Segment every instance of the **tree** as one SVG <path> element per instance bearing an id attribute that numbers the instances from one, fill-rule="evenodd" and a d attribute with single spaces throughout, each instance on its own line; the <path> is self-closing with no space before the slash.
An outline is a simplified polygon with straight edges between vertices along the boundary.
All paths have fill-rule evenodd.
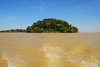
<path id="1" fill-rule="evenodd" d="M 34 32 L 36 32 L 40 33 L 42 29 L 38 28 L 40 27 L 35 27 L 34 30 Z"/>
<path id="2" fill-rule="evenodd" d="M 15 32 L 14 28 L 13 30 L 12 28 L 11 32 Z"/>
<path id="3" fill-rule="evenodd" d="M 66 33 L 68 29 L 66 28 L 68 27 L 62 27 L 61 30 L 63 33 Z"/>
<path id="4" fill-rule="evenodd" d="M 46 32 L 53 32 L 51 31 L 56 32 L 63 32 L 64 33 L 71 32 L 75 33 L 73 32 L 78 32 L 78 29 L 75 27 L 71 25 L 69 25 L 69 23 L 65 21 L 61 20 L 53 19 L 54 18 L 50 18 L 48 19 L 43 19 L 42 21 L 40 20 L 36 22 L 34 22 L 32 26 L 28 26 L 27 28 L 27 32 L 39 32 L 37 33 Z"/>
<path id="5" fill-rule="evenodd" d="M 30 33 L 32 32 L 32 27 L 28 26 L 27 28 L 27 32 Z"/>

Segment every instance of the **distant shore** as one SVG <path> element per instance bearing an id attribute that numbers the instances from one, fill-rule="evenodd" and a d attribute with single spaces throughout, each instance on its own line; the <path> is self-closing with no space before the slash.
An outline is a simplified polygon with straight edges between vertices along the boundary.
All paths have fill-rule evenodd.
<path id="1" fill-rule="evenodd" d="M 100 33 L 100 32 L 79 32 L 77 33 L 61 33 L 64 34 L 75 34 L 86 33 Z M 26 32 L 0 32 L 1 33 L 28 33 Z M 57 33 L 59 32 L 55 32 L 52 34 Z M 41 33 L 36 33 L 39 34 L 43 34 Z M 43 33 L 47 33 L 47 34 L 49 33 L 45 32 Z M 33 34 L 35 33 L 31 33 L 29 34 Z M 51 31 L 51 33 L 52 33 L 52 32 Z"/>

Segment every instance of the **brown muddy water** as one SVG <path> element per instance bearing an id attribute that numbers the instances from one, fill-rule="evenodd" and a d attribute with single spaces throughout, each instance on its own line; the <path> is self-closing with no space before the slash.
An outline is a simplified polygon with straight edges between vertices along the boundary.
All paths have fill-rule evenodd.
<path id="1" fill-rule="evenodd" d="M 0 33 L 0 67 L 100 67 L 100 33 Z"/>

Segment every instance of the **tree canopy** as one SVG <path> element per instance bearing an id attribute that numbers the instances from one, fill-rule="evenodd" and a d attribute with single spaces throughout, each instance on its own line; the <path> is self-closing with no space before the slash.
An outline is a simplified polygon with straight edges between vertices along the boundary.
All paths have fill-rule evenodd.
<path id="1" fill-rule="evenodd" d="M 47 33 L 53 32 L 66 33 L 74 33 L 78 32 L 78 28 L 73 26 L 66 21 L 54 19 L 52 18 L 48 18 L 50 19 L 43 19 L 42 21 L 40 20 L 36 22 L 35 22 L 30 26 L 28 26 L 26 30 L 24 29 L 15 29 L 0 31 L 1 32 L 22 32 L 35 33 L 44 33 L 42 32 Z"/>
<path id="2" fill-rule="evenodd" d="M 1 32 L 27 32 L 27 30 L 23 29 L 12 29 L 10 30 L 6 30 L 0 31 Z"/>
<path id="3" fill-rule="evenodd" d="M 27 27 L 27 32 L 32 33 L 32 32 L 35 33 L 50 32 L 55 32 L 68 33 L 74 33 L 78 32 L 78 28 L 73 26 L 67 22 L 62 20 L 52 19 L 54 18 L 50 18 L 48 19 L 43 19 L 42 21 L 40 20 L 36 22 L 33 23 L 33 25 Z"/>

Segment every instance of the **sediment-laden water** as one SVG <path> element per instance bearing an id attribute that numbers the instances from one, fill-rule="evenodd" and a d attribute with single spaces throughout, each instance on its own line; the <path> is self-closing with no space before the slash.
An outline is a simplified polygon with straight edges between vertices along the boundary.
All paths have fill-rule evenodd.
<path id="1" fill-rule="evenodd" d="M 100 67 L 100 33 L 0 33 L 0 67 Z"/>

